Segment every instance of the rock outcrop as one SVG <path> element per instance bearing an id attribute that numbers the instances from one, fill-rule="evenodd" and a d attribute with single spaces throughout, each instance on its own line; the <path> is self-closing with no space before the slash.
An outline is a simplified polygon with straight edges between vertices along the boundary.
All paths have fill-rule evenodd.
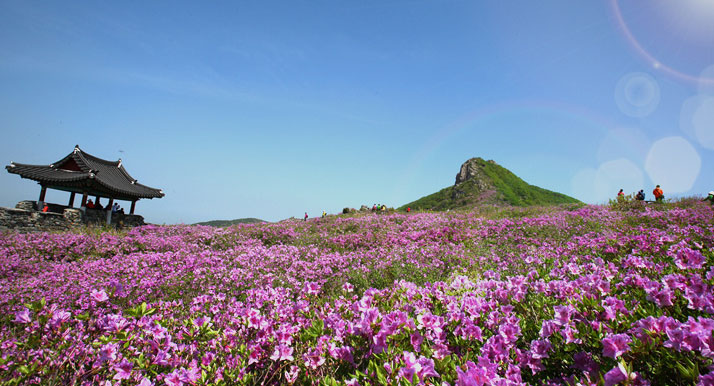
<path id="1" fill-rule="evenodd" d="M 32 201 L 22 201 L 13 208 L 0 208 L 0 232 L 16 232 L 20 233 L 41 232 L 53 232 L 64 231 L 91 226 L 102 226 L 107 225 L 107 212 L 98 210 L 82 210 L 75 208 L 69 208 L 58 205 L 51 205 L 51 211 L 46 213 L 36 210 L 36 203 Z M 132 227 L 145 225 L 143 217 L 139 215 L 123 214 L 116 214 L 112 216 L 109 226 L 118 227 Z"/>
<path id="2" fill-rule="evenodd" d="M 455 186 L 469 179 L 474 179 L 480 182 L 485 189 L 487 187 L 485 183 L 486 175 L 482 171 L 482 163 L 485 162 L 496 165 L 495 161 L 491 160 L 485 161 L 479 157 L 475 157 L 477 158 L 472 158 L 463 163 L 458 174 L 456 175 Z"/>

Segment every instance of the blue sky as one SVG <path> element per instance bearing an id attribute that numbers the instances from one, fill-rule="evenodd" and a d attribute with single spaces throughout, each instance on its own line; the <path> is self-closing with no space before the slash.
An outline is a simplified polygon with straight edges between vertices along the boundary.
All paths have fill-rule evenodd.
<path id="1" fill-rule="evenodd" d="M 700 195 L 714 188 L 714 2 L 701 0 L 630 2 L 617 1 L 575 2 L 569 0 L 519 1 L 402 1 L 120 2 L 4 1 L 0 2 L 0 150 L 3 165 L 14 162 L 46 164 L 64 157 L 77 143 L 88 153 L 107 159 L 122 159 L 129 172 L 142 183 L 165 190 L 164 199 L 139 201 L 136 210 L 153 223 L 174 223 L 249 217 L 278 220 L 307 212 L 312 216 L 375 203 L 398 206 L 453 184 L 461 162 L 476 156 L 495 160 L 528 182 L 593 203 L 602 203 L 623 187 L 627 193 L 661 184 L 667 196 Z M 0 172 L 0 206 L 13 206 L 18 200 L 38 198 L 39 188 L 34 182 Z M 68 193 L 49 191 L 48 200 L 64 204 Z"/>

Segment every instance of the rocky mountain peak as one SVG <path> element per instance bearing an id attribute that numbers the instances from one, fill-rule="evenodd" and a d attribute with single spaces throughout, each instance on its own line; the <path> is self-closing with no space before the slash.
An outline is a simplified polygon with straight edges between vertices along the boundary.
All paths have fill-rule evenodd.
<path id="1" fill-rule="evenodd" d="M 462 164 L 459 172 L 456 176 L 455 185 L 457 185 L 465 181 L 473 178 L 479 181 L 482 181 L 486 179 L 486 177 L 482 170 L 487 163 L 496 165 L 495 161 L 491 160 L 487 161 L 479 157 L 475 157 L 468 160 Z"/>
<path id="2" fill-rule="evenodd" d="M 571 197 L 529 184 L 508 170 L 492 160 L 485 160 L 479 156 L 468 160 L 462 164 L 459 172 L 456 176 L 455 184 L 439 191 L 404 205 L 401 209 L 409 207 L 413 209 L 436 210 L 465 209 L 488 206 L 519 206 L 542 205 L 577 204 L 579 201 Z"/>

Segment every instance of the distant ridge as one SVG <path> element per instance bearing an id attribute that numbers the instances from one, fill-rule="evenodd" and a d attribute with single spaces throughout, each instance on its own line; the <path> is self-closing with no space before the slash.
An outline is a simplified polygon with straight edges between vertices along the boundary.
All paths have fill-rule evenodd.
<path id="1" fill-rule="evenodd" d="M 267 221 L 255 218 L 240 218 L 242 219 L 224 220 L 215 220 L 203 222 L 196 223 L 193 225 L 204 225 L 218 227 L 227 227 L 232 225 L 241 224 L 264 223 Z"/>
<path id="2" fill-rule="evenodd" d="M 577 199 L 529 184 L 508 170 L 492 160 L 487 161 L 479 157 L 469 159 L 464 163 L 456 177 L 456 181 L 454 185 L 409 203 L 399 208 L 403 210 L 407 208 L 423 210 L 437 210 L 464 209 L 488 205 L 507 206 L 555 205 L 573 203 L 581 203 Z"/>

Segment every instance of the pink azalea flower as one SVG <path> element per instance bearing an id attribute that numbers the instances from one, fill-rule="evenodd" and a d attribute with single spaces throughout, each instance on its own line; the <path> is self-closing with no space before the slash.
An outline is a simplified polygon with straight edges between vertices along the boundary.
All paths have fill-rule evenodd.
<path id="1" fill-rule="evenodd" d="M 104 290 L 92 290 L 90 293 L 90 297 L 97 302 L 101 303 L 106 301 L 110 299 L 109 298 L 107 294 Z"/>
<path id="2" fill-rule="evenodd" d="M 181 380 L 180 374 L 180 370 L 177 369 L 167 375 L 164 379 L 164 382 L 169 386 L 183 386 L 183 382 Z"/>
<path id="3" fill-rule="evenodd" d="M 429 377 L 438 377 L 440 376 L 436 371 L 434 367 L 434 360 L 421 356 L 418 361 L 414 353 L 404 351 L 403 354 L 403 358 L 405 366 L 399 370 L 399 376 L 411 381 L 415 374 L 420 381 L 422 381 Z"/>
<path id="4" fill-rule="evenodd" d="M 467 367 L 466 371 L 462 371 L 460 367 L 456 367 L 457 377 L 456 386 L 480 386 L 491 385 L 492 377 L 487 368 L 475 365 L 472 361 L 468 361 L 466 365 Z"/>
<path id="5" fill-rule="evenodd" d="M 71 313 L 63 310 L 59 310 L 54 312 L 49 322 L 51 326 L 56 327 L 67 321 L 71 317 Z"/>
<path id="6" fill-rule="evenodd" d="M 414 333 L 410 335 L 410 342 L 412 345 L 415 352 L 420 352 L 421 350 L 421 343 L 422 345 L 424 339 L 422 335 L 417 332 Z"/>
<path id="7" fill-rule="evenodd" d="M 545 340 L 535 340 L 531 342 L 531 354 L 533 358 L 538 359 L 548 358 L 549 356 L 548 352 L 552 346 L 549 341 L 544 339 Z"/>
<path id="8" fill-rule="evenodd" d="M 631 338 L 626 334 L 617 334 L 606 337 L 602 340 L 603 348 L 603 355 L 608 357 L 615 358 L 630 350 L 629 343 L 631 342 Z"/>
<path id="9" fill-rule="evenodd" d="M 203 327 L 206 323 L 208 328 L 209 327 L 213 324 L 209 321 L 211 321 L 211 318 L 207 316 L 203 316 L 196 318 L 193 322 L 193 324 L 197 327 Z"/>
<path id="10" fill-rule="evenodd" d="M 306 366 L 314 370 L 320 366 L 325 363 L 325 359 L 317 348 L 309 351 L 305 354 L 303 356 Z"/>
<path id="11" fill-rule="evenodd" d="M 114 366 L 113 369 L 116 373 L 113 379 L 117 380 L 128 379 L 130 378 L 132 367 L 133 369 L 133 364 L 125 359 L 123 359 L 119 364 Z"/>
<path id="12" fill-rule="evenodd" d="M 200 368 L 196 367 L 195 361 L 193 361 L 188 369 L 182 369 L 180 374 L 180 378 L 181 382 L 186 383 L 193 385 L 199 380 L 201 376 L 201 372 Z"/>
<path id="13" fill-rule="evenodd" d="M 273 353 L 270 358 L 275 361 L 283 361 L 285 360 L 290 361 L 294 361 L 293 352 L 293 348 L 282 344 L 279 344 L 275 349 Z"/>
<path id="14" fill-rule="evenodd" d="M 320 293 L 321 287 L 319 283 L 314 282 L 310 282 L 305 285 L 304 289 L 306 293 L 312 295 L 316 295 Z"/>
<path id="15" fill-rule="evenodd" d="M 149 380 L 149 379 L 144 377 L 139 383 L 137 386 L 154 386 L 154 383 Z"/>
<path id="16" fill-rule="evenodd" d="M 292 365 L 291 366 L 289 370 L 285 372 L 285 377 L 289 384 L 291 384 L 295 382 L 297 378 L 299 373 L 299 369 L 298 366 Z"/>
<path id="17" fill-rule="evenodd" d="M 701 269 L 706 262 L 706 259 L 699 250 L 693 250 L 689 248 L 681 248 L 678 252 L 675 258 L 675 263 L 679 269 Z"/>
<path id="18" fill-rule="evenodd" d="M 172 356 L 167 352 L 163 350 L 159 350 L 154 358 L 154 363 L 158 365 L 169 365 L 169 360 Z"/>
<path id="19" fill-rule="evenodd" d="M 554 322 L 550 320 L 545 320 L 542 322 L 542 326 L 540 332 L 540 337 L 542 338 L 546 338 L 550 337 L 553 333 L 557 332 L 559 328 L 557 324 Z"/>
<path id="20" fill-rule="evenodd" d="M 511 344 L 517 341 L 518 337 L 521 333 L 521 330 L 518 324 L 513 323 L 513 324 L 510 323 L 499 326 L 499 334 L 503 337 L 506 342 Z"/>
<path id="21" fill-rule="evenodd" d="M 713 372 L 706 375 L 700 375 L 697 385 L 698 386 L 714 386 L 714 372 Z"/>
<path id="22" fill-rule="evenodd" d="M 606 373 L 604 377 L 605 386 L 612 386 L 628 380 L 631 381 L 635 381 L 638 375 L 634 372 L 628 374 L 627 370 L 621 362 L 618 365 Z"/>
<path id="23" fill-rule="evenodd" d="M 109 361 L 113 361 L 117 359 L 118 348 L 118 344 L 113 343 L 109 343 L 102 346 L 99 352 L 100 356 L 100 361 L 103 362 Z"/>
<path id="24" fill-rule="evenodd" d="M 606 386 L 611 386 L 616 385 L 626 380 L 627 380 L 627 375 L 619 368 L 621 367 L 616 366 L 605 374 L 604 379 Z"/>
<path id="25" fill-rule="evenodd" d="M 23 310 L 19 311 L 15 314 L 15 319 L 13 320 L 17 323 L 21 323 L 25 324 L 33 322 L 32 321 L 29 309 L 25 308 Z"/>
<path id="26" fill-rule="evenodd" d="M 201 361 L 201 364 L 204 366 L 209 366 L 211 363 L 215 358 L 215 354 L 212 352 L 207 352 L 203 357 Z"/>
<path id="27" fill-rule="evenodd" d="M 574 307 L 571 304 L 566 306 L 554 306 L 555 314 L 554 322 L 559 325 L 563 326 L 567 325 L 570 321 L 572 316 L 575 311 Z"/>

